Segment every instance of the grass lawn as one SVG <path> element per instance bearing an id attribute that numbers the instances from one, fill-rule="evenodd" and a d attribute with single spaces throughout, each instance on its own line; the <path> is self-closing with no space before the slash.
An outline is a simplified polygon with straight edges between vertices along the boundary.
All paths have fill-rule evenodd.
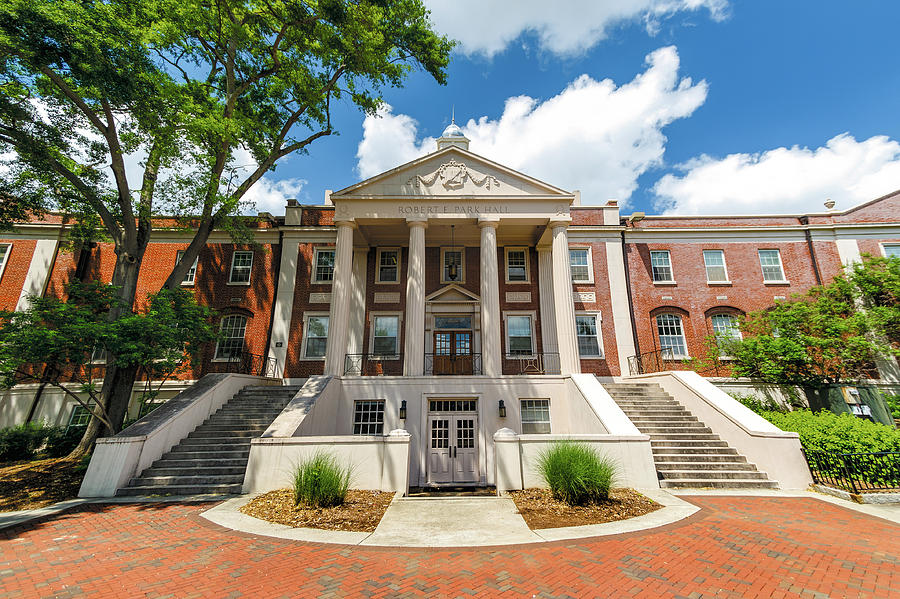
<path id="1" fill-rule="evenodd" d="M 76 497 L 87 466 L 87 462 L 68 460 L 64 458 L 51 458 L 17 462 L 0 463 L 0 512 L 32 509 L 46 506 Z"/>

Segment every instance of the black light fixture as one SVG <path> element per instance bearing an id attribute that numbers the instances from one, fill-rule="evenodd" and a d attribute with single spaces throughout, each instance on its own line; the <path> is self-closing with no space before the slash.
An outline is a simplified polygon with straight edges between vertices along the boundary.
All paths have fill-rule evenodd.
<path id="1" fill-rule="evenodd" d="M 501 418 L 505 418 L 507 414 L 505 404 L 503 399 L 499 400 L 499 415 Z"/>
<path id="2" fill-rule="evenodd" d="M 451 282 L 457 280 L 458 274 L 458 266 L 455 258 L 451 257 L 451 261 L 448 267 L 448 278 Z M 451 243 L 449 251 L 452 257 L 455 253 L 455 244 L 454 233 L 455 225 L 451 225 Z"/>
<path id="3" fill-rule="evenodd" d="M 402 400 L 399 412 L 399 418 L 405 420 L 407 417 L 407 402 L 406 400 Z"/>

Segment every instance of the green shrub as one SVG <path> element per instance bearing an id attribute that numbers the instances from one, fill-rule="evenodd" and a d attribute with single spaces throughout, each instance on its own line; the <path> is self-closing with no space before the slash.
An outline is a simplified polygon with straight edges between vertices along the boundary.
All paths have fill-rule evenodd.
<path id="1" fill-rule="evenodd" d="M 301 462 L 296 469 L 293 488 L 295 505 L 302 503 L 310 506 L 321 507 L 330 507 L 343 504 L 349 485 L 351 474 L 351 468 L 341 466 L 333 454 L 319 452 Z"/>
<path id="2" fill-rule="evenodd" d="M 43 444 L 50 431 L 41 423 L 26 423 L 13 427 L 0 429 L 0 461 L 11 461 L 26 460 L 34 458 L 36 452 Z"/>
<path id="3" fill-rule="evenodd" d="M 900 426 L 900 395 L 883 394 L 888 407 L 897 425 Z"/>
<path id="4" fill-rule="evenodd" d="M 609 491 L 616 473 L 614 464 L 587 444 L 567 441 L 554 442 L 550 448 L 540 454 L 537 463 L 537 471 L 551 490 L 553 497 L 572 505 L 583 505 L 608 499 Z"/>
<path id="5" fill-rule="evenodd" d="M 730 395 L 743 405 L 758 414 L 762 414 L 765 412 L 785 412 L 788 410 L 769 397 L 762 401 L 753 395 L 745 395 L 733 393 Z"/>
<path id="6" fill-rule="evenodd" d="M 762 416 L 783 430 L 797 432 L 804 448 L 808 450 L 841 453 L 900 452 L 900 431 L 890 427 L 859 418 L 849 414 L 836 414 L 826 411 L 814 413 L 808 410 L 799 410 L 787 413 L 763 412 Z"/>
<path id="7" fill-rule="evenodd" d="M 48 456 L 54 458 L 63 457 L 69 454 L 79 443 L 85 431 L 85 427 L 69 426 L 71 427 L 54 427 L 49 430 L 45 450 Z"/>

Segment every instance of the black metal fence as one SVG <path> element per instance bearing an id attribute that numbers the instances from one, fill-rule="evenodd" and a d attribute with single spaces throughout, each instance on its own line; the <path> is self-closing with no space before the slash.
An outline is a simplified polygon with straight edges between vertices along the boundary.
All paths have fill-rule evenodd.
<path id="1" fill-rule="evenodd" d="M 351 376 L 372 376 L 393 375 L 398 376 L 403 374 L 403 353 L 396 354 L 347 354 L 345 358 L 345 365 L 343 374 Z"/>
<path id="2" fill-rule="evenodd" d="M 424 369 L 424 375 L 482 375 L 482 355 L 478 353 L 458 355 L 446 355 L 442 354 L 426 353 L 424 356 L 425 360 Z"/>
<path id="3" fill-rule="evenodd" d="M 233 352 L 227 357 L 218 357 L 208 362 L 208 368 L 207 372 L 214 373 L 235 373 L 271 377 L 275 377 L 277 373 L 277 359 L 273 357 L 268 357 L 244 351 Z"/>
<path id="4" fill-rule="evenodd" d="M 900 491 L 900 452 L 858 453 L 838 453 L 803 450 L 814 482 L 854 493 L 873 491 Z"/>
<path id="5" fill-rule="evenodd" d="M 528 355 L 510 354 L 503 356 L 507 363 L 511 363 L 513 374 L 561 374 L 559 353 L 537 353 Z M 509 368 L 504 368 L 504 372 L 509 372 Z"/>
<path id="6" fill-rule="evenodd" d="M 645 374 L 663 371 L 667 369 L 664 361 L 670 361 L 675 359 L 671 348 L 660 349 L 628 357 L 629 373 L 631 375 Z"/>

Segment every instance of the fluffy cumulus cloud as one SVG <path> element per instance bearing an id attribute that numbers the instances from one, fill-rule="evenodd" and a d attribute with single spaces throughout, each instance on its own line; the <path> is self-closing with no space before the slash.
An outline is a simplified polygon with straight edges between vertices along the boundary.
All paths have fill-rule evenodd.
<path id="1" fill-rule="evenodd" d="M 585 51 L 606 37 L 610 28 L 626 22 L 639 21 L 644 23 L 650 33 L 655 33 L 661 20 L 676 13 L 706 9 L 714 19 L 724 18 L 727 8 L 727 0 L 559 0 L 550 7 L 545 0 L 518 0 L 514 3 L 502 2 L 484 2 L 480 0 L 425 0 L 437 29 L 460 42 L 460 48 L 464 53 L 491 56 L 501 51 L 526 31 L 535 35 L 542 49 L 558 54 L 572 54 Z"/>
<path id="2" fill-rule="evenodd" d="M 611 198 L 625 202 L 635 189 L 638 177 L 650 167 L 661 164 L 666 142 L 662 129 L 674 120 L 686 117 L 703 104 L 707 95 L 707 83 L 679 77 L 679 59 L 675 47 L 665 47 L 647 56 L 647 68 L 630 82 L 620 86 L 608 79 L 598 81 L 587 75 L 580 76 L 557 95 L 544 101 L 525 96 L 509 97 L 499 119 L 479 118 L 462 125 L 473 152 L 563 188 L 581 190 L 584 204 L 600 204 Z M 387 111 L 380 116 L 368 117 L 364 124 L 364 136 L 358 151 L 358 168 L 360 176 L 369 177 L 434 150 L 434 139 L 416 140 L 416 122 L 408 116 Z"/>
<path id="3" fill-rule="evenodd" d="M 860 141 L 845 133 L 829 139 L 824 146 L 813 149 L 804 147 L 778 148 L 755 154 L 737 153 L 718 159 L 704 155 L 680 166 L 682 174 L 666 174 L 654 186 L 658 209 L 673 214 L 797 213 L 823 211 L 823 201 L 830 198 L 836 201 L 838 209 L 846 209 L 856 204 L 875 198 L 900 188 L 900 143 L 885 136 L 876 136 Z"/>

